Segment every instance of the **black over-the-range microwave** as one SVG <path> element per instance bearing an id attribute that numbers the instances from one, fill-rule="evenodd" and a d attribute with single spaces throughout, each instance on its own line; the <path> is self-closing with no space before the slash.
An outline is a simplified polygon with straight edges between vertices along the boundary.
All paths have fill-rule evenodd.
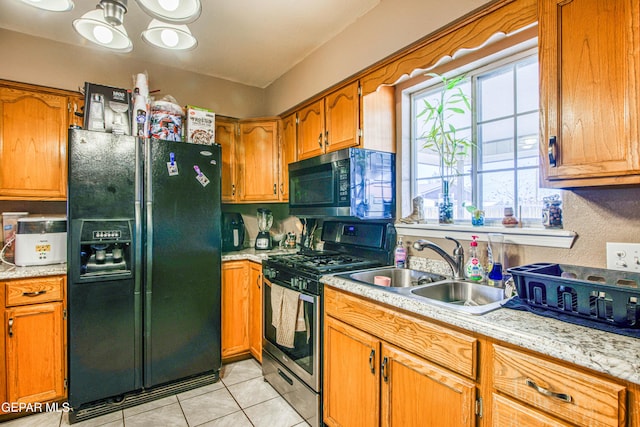
<path id="1" fill-rule="evenodd" d="M 395 216 L 395 155 L 391 153 L 355 148 L 347 148 L 289 164 L 289 209 L 291 215 L 313 218 L 340 217 L 351 217 L 366 220 L 392 220 Z"/>

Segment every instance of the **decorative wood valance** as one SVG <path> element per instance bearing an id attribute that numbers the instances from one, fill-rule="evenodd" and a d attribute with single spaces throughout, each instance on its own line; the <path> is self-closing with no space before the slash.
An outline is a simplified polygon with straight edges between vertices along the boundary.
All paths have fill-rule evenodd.
<path id="1" fill-rule="evenodd" d="M 376 91 L 380 86 L 396 84 L 403 76 L 410 76 L 416 69 L 427 69 L 434 65 L 443 58 L 453 55 L 461 49 L 472 49 L 481 46 L 494 35 L 500 33 L 508 35 L 516 33 L 535 24 L 537 20 L 537 0 L 499 0 L 427 36 L 410 46 L 374 65 L 361 78 L 362 95 L 366 95 Z"/>

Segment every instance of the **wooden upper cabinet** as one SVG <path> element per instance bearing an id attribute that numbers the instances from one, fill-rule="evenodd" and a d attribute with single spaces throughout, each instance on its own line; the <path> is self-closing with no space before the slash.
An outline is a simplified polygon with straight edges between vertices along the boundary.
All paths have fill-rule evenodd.
<path id="1" fill-rule="evenodd" d="M 221 177 L 221 196 L 222 202 L 235 202 L 237 199 L 236 168 L 235 153 L 238 130 L 238 120 L 217 116 L 216 115 L 215 128 L 216 142 L 221 145 L 221 160 L 222 164 Z"/>
<path id="2" fill-rule="evenodd" d="M 543 185 L 559 188 L 605 185 L 640 183 L 640 138 L 638 101 L 640 103 L 640 3 L 635 0 L 606 1 L 594 0 L 544 0 L 539 2 L 539 33 L 541 113 L 541 180 Z"/>
<path id="3" fill-rule="evenodd" d="M 280 122 L 279 175 L 280 184 L 279 187 L 279 201 L 288 201 L 289 197 L 289 184 L 288 167 L 289 163 L 295 162 L 297 158 L 297 143 L 296 134 L 297 128 L 296 124 L 297 118 L 296 112 L 283 118 Z"/>
<path id="4" fill-rule="evenodd" d="M 324 99 L 320 99 L 314 103 L 302 109 L 298 112 L 297 145 L 298 160 L 313 157 L 324 153 L 324 132 L 325 134 L 324 124 L 325 118 Z"/>
<path id="5" fill-rule="evenodd" d="M 240 139 L 236 156 L 238 167 L 239 200 L 245 202 L 253 202 L 278 201 L 278 151 L 277 120 L 246 121 L 240 121 Z"/>
<path id="6" fill-rule="evenodd" d="M 328 152 L 359 145 L 359 112 L 360 108 L 359 95 L 359 83 L 356 81 L 335 91 L 298 111 L 298 130 L 297 134 L 298 154 L 298 160 L 309 158 Z"/>
<path id="7" fill-rule="evenodd" d="M 326 152 L 334 151 L 359 145 L 359 86 L 357 81 L 330 94 L 325 97 L 325 136 Z"/>
<path id="8" fill-rule="evenodd" d="M 36 88 L 30 89 L 27 85 L 14 87 L 0 84 L 0 199 L 64 200 L 66 198 L 67 168 L 66 150 L 69 119 L 70 99 L 68 95 L 49 92 Z"/>

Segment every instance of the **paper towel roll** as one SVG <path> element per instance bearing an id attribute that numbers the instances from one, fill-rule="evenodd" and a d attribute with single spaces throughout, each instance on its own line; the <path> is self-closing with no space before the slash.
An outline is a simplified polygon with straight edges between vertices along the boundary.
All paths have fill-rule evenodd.
<path id="1" fill-rule="evenodd" d="M 148 97 L 149 93 L 147 78 L 146 74 L 144 73 L 138 73 L 136 76 L 134 91 L 134 93 L 136 93 L 146 98 Z"/>
<path id="2" fill-rule="evenodd" d="M 141 137 L 149 137 L 149 111 L 147 101 L 147 97 L 140 95 L 134 95 L 133 97 L 134 131 L 134 135 Z"/>

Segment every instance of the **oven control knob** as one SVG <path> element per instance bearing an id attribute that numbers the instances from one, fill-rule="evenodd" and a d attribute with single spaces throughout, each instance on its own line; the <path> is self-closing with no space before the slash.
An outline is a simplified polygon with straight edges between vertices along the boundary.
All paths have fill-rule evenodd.
<path id="1" fill-rule="evenodd" d="M 266 279 L 272 279 L 276 277 L 276 273 L 275 269 L 268 267 L 264 267 L 263 269 L 263 273 Z"/>
<path id="2" fill-rule="evenodd" d="M 291 279 L 291 284 L 292 288 L 297 289 L 299 285 L 298 284 L 299 279 L 298 277 L 294 277 L 292 278 Z"/>

